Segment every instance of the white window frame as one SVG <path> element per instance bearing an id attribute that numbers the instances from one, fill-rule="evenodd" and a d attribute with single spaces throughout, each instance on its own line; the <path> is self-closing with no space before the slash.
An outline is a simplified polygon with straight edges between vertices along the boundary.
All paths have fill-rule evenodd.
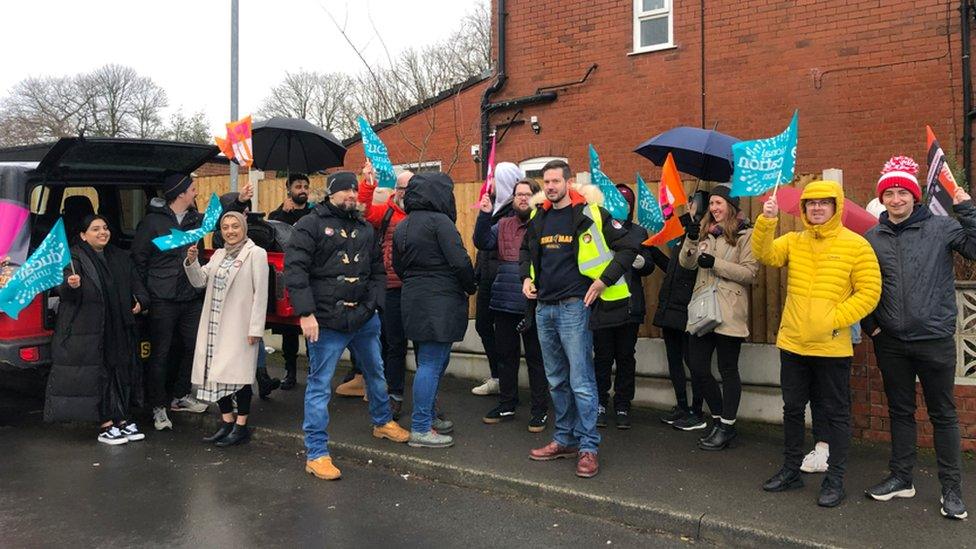
<path id="1" fill-rule="evenodd" d="M 633 49 L 632 54 L 651 52 L 674 48 L 674 38 L 673 29 L 674 25 L 673 0 L 664 0 L 665 4 L 664 8 L 647 11 L 643 11 L 643 0 L 634 0 L 633 5 Z M 666 43 L 657 44 L 646 46 L 641 46 L 641 38 L 640 27 L 642 21 L 661 18 L 667 18 L 668 22 L 668 39 Z"/>
<path id="2" fill-rule="evenodd" d="M 524 160 L 519 163 L 519 168 L 526 173 L 531 170 L 535 171 L 540 170 L 549 162 L 555 160 L 560 160 L 568 163 L 568 159 L 564 157 L 553 157 L 547 156 L 545 157 L 535 157 Z"/>
<path id="3" fill-rule="evenodd" d="M 426 162 L 397 164 L 393 166 L 396 175 L 408 170 L 416 173 L 420 169 L 436 168 L 436 172 L 442 172 L 442 161 L 428 161 Z"/>

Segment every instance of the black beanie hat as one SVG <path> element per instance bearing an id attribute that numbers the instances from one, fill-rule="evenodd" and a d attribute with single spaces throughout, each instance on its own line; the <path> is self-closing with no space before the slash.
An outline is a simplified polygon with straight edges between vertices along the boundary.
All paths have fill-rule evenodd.
<path id="1" fill-rule="evenodd" d="M 327 179 L 327 194 L 331 195 L 337 192 L 348 190 L 358 190 L 358 182 L 354 173 L 347 171 L 341 171 L 329 175 Z"/>
<path id="2" fill-rule="evenodd" d="M 739 198 L 730 196 L 731 188 L 727 185 L 718 185 L 709 193 L 713 196 L 719 196 L 731 205 L 737 212 L 740 211 L 740 203 Z"/>
<path id="3" fill-rule="evenodd" d="M 192 183 L 192 180 L 190 176 L 186 174 L 173 174 L 165 178 L 162 186 L 164 197 L 167 202 L 171 202 L 176 199 L 179 195 L 186 191 Z"/>

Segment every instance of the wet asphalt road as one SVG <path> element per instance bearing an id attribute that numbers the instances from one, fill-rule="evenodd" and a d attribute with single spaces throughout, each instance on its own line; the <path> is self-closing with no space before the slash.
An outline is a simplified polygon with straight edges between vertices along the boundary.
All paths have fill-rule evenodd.
<path id="1" fill-rule="evenodd" d="M 546 507 L 528 500 L 495 495 L 433 482 L 360 463 L 336 460 L 345 477 L 339 482 L 318 481 L 303 472 L 303 457 L 262 442 L 223 450 L 200 443 L 200 430 L 186 427 L 173 433 L 150 433 L 146 441 L 111 447 L 96 443 L 94 430 L 78 426 L 54 426 L 41 423 L 38 402 L 0 391 L 0 547 L 94 546 L 99 547 L 288 547 L 500 547 L 679 547 L 691 544 L 672 537 L 629 529 L 617 524 Z"/>

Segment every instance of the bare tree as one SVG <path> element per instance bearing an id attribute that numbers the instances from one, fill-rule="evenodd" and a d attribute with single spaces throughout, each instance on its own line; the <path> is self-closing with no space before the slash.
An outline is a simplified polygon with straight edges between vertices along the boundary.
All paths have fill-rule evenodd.
<path id="1" fill-rule="evenodd" d="M 77 77 L 30 77 L 16 84 L 9 95 L 0 102 L 0 138 L 5 145 L 22 144 L 53 139 L 78 133 L 81 118 L 89 99 L 87 92 L 80 86 Z"/>
<path id="2" fill-rule="evenodd" d="M 185 114 L 182 109 L 179 109 L 171 115 L 169 121 L 169 126 L 164 135 L 168 139 L 176 141 L 195 143 L 208 144 L 212 142 L 212 137 L 210 131 L 208 120 L 202 111 L 194 113 L 190 115 Z"/>
<path id="3" fill-rule="evenodd" d="M 343 73 L 325 73 L 301 71 L 287 73 L 282 83 L 272 89 L 257 112 L 259 116 L 265 117 L 280 116 L 305 119 L 339 135 L 348 136 L 356 131 L 349 132 L 349 120 L 353 109 L 351 99 L 356 87 L 356 81 L 351 77 Z"/>

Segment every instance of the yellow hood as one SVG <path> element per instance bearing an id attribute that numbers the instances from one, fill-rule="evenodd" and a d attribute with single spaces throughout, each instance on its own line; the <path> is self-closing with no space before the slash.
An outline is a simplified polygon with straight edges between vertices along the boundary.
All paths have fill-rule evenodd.
<path id="1" fill-rule="evenodd" d="M 803 189 L 799 206 L 801 219 L 806 230 L 811 232 L 815 238 L 824 238 L 835 235 L 841 226 L 844 204 L 844 195 L 842 186 L 836 181 L 823 180 L 810 182 Z M 821 225 L 811 225 L 806 217 L 803 202 L 810 199 L 823 199 L 825 198 L 834 198 L 836 206 L 835 214 L 825 223 Z"/>

